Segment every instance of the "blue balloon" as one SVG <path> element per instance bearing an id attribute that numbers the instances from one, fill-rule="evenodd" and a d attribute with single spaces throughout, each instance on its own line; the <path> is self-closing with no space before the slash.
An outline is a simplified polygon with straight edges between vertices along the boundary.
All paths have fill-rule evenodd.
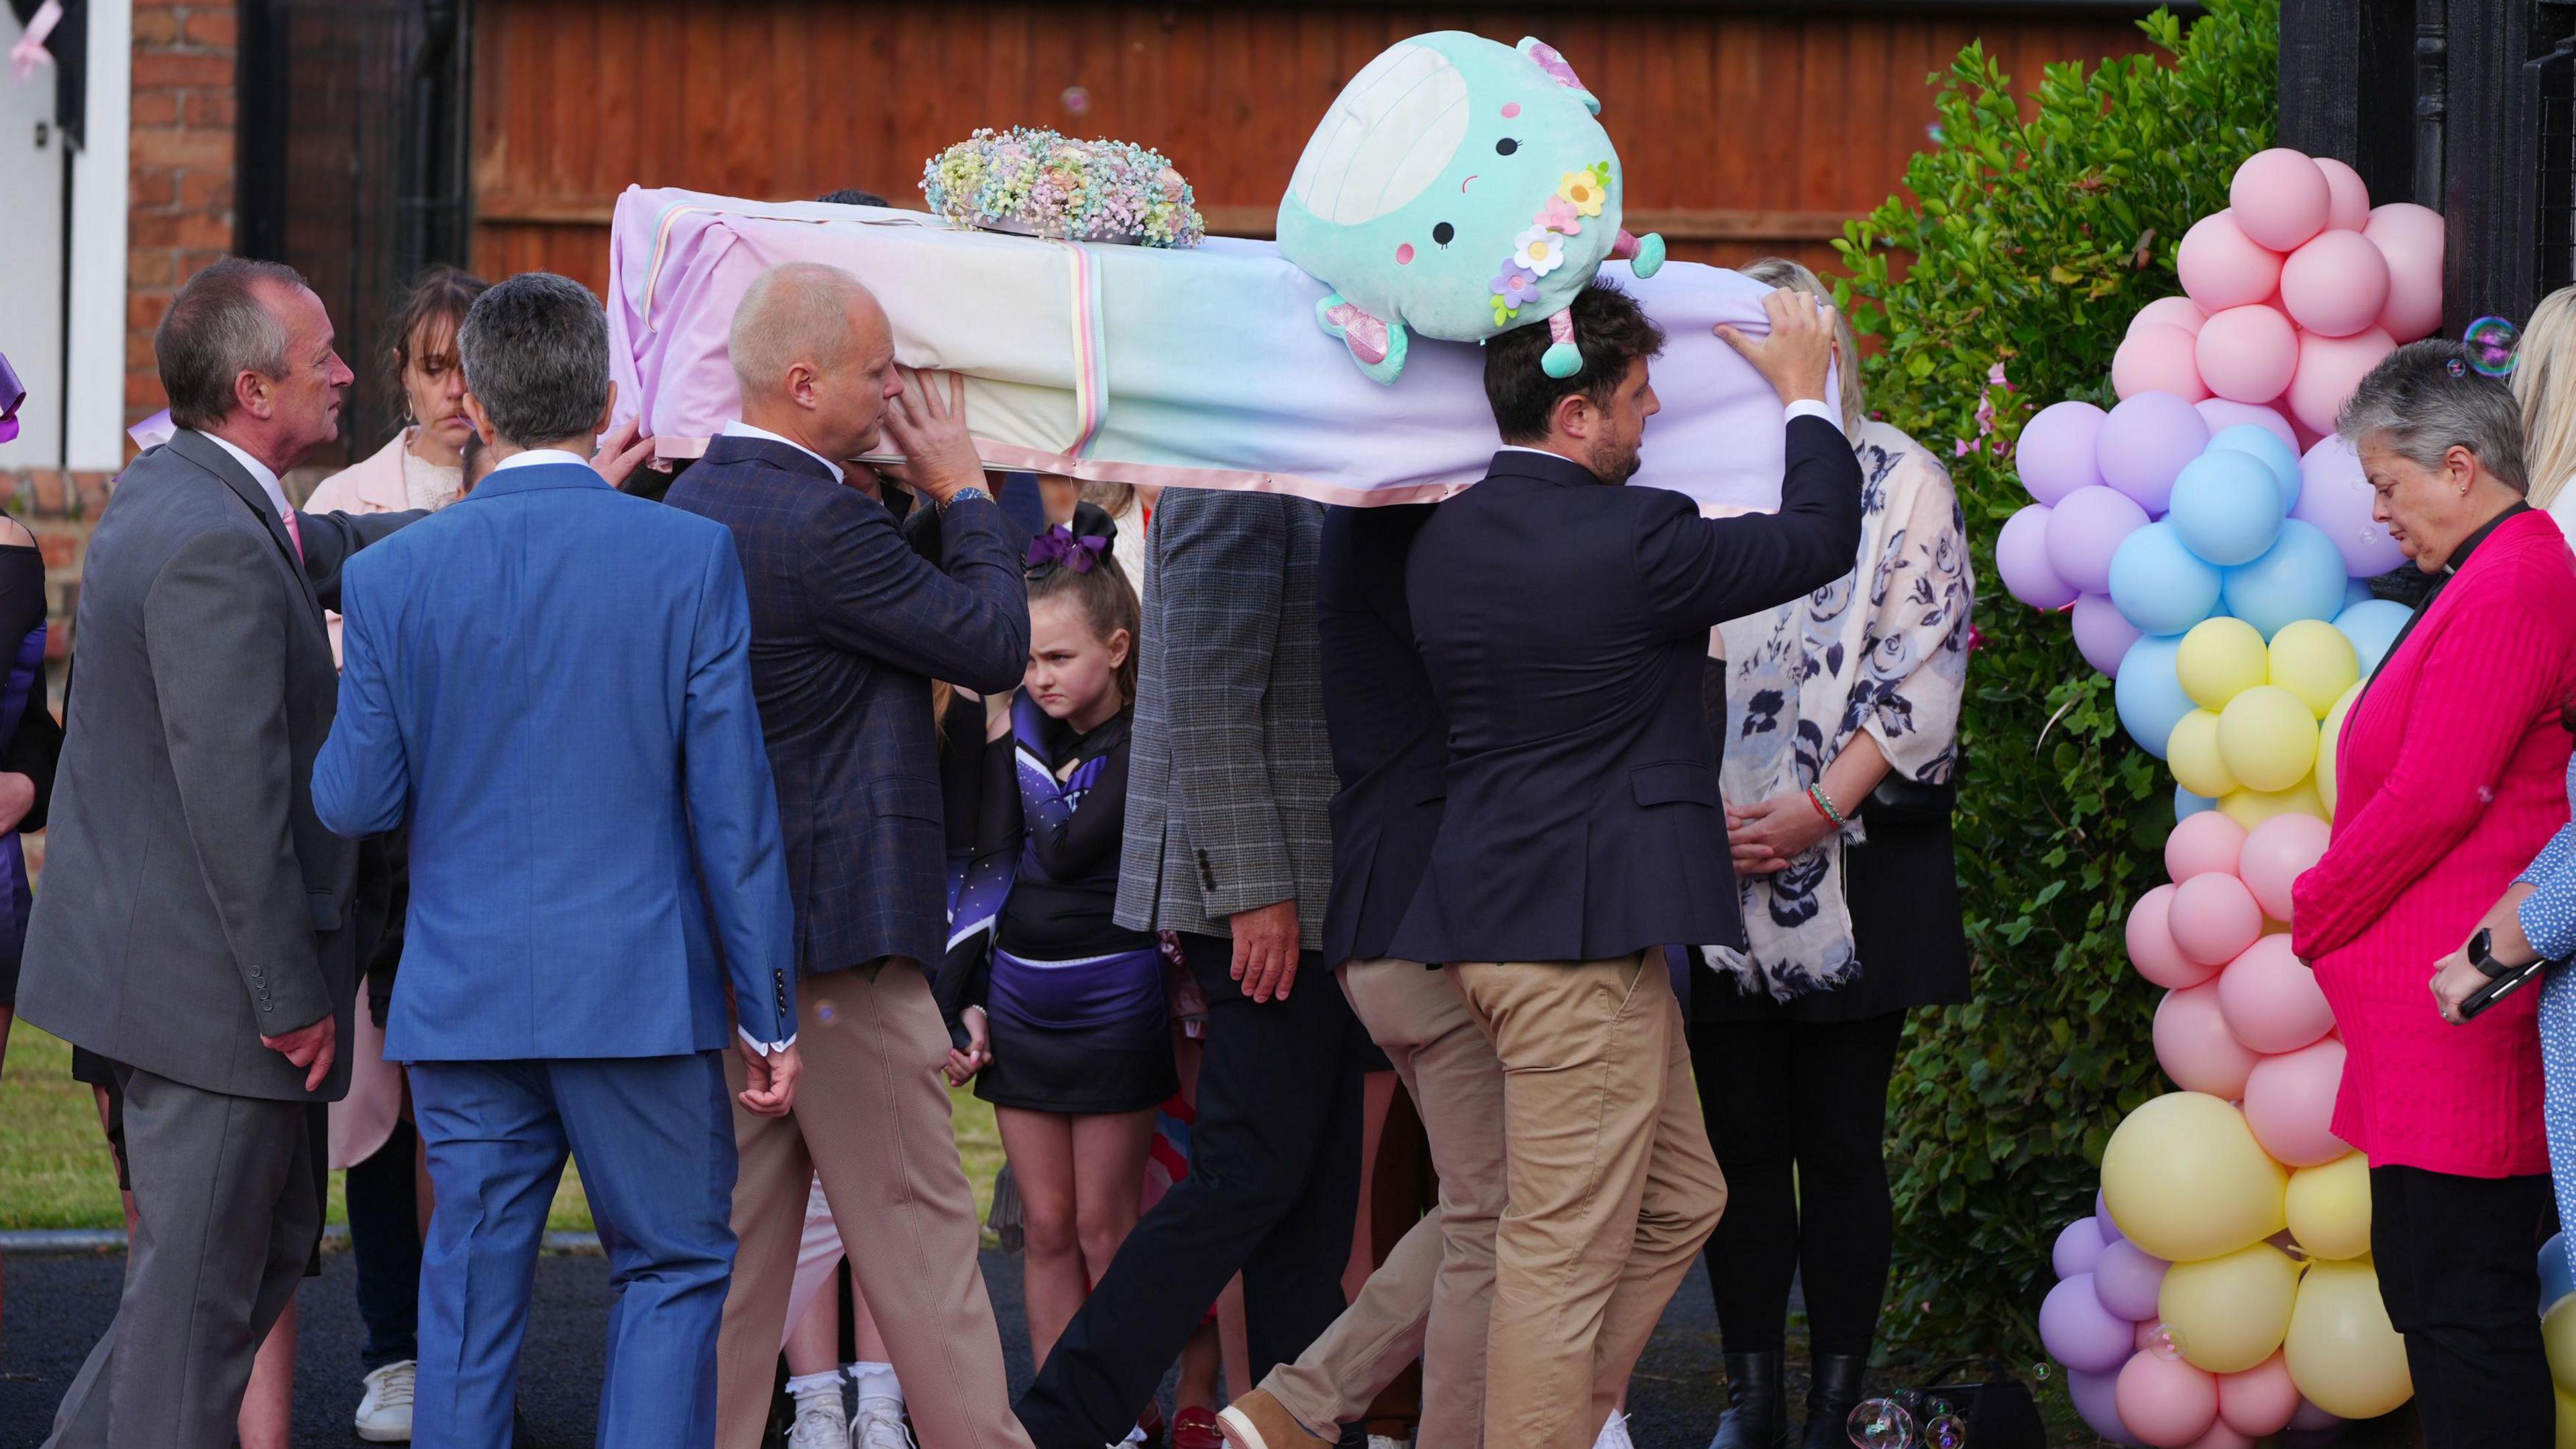
<path id="1" fill-rule="evenodd" d="M 2374 672 L 2411 616 L 2411 610 L 2395 601 L 2372 598 L 2346 607 L 2334 619 L 2335 627 L 2351 641 L 2357 653 L 2362 677 L 2367 678 Z"/>
<path id="2" fill-rule="evenodd" d="M 2117 609 L 2144 635 L 2180 635 L 2205 619 L 2220 602 L 2223 580 L 2220 568 L 2194 555 L 2171 520 L 2154 522 L 2130 534 L 2113 554 L 2108 590 Z"/>
<path id="3" fill-rule="evenodd" d="M 2183 689 L 2178 677 L 2179 637 L 2147 636 L 2134 643 L 2123 658 L 2115 684 L 2115 707 L 2124 727 L 2139 746 L 2157 759 L 2165 759 L 2167 743 L 2175 726 L 2198 706 Z"/>
<path id="4" fill-rule="evenodd" d="M 2346 582 L 2343 558 L 2323 531 L 2303 520 L 2285 520 L 2276 543 L 2260 557 L 2225 574 L 2224 600 L 2231 613 L 2256 627 L 2267 641 L 2289 623 L 2305 619 L 2332 620 L 2342 608 Z"/>
<path id="5" fill-rule="evenodd" d="M 2538 1252 L 2538 1268 L 2541 1286 L 2540 1302 L 2543 1315 L 2571 1292 L 2576 1292 L 2576 1271 L 2571 1271 L 2567 1233 L 2563 1230 L 2550 1238 Z"/>
<path id="6" fill-rule="evenodd" d="M 2299 497 L 2303 484 L 2301 461 L 2296 451 L 2276 434 L 2259 424 L 2242 424 L 2221 431 L 2210 441 L 2210 451 L 2235 451 L 2255 457 L 2265 463 L 2273 476 L 2281 500 L 2281 517 L 2288 517 Z"/>
<path id="7" fill-rule="evenodd" d="M 2355 578 L 2347 581 L 2344 599 L 2344 607 L 2348 609 L 2357 604 L 2371 600 L 2375 597 L 2367 580 Z"/>
<path id="8" fill-rule="evenodd" d="M 2284 520 L 2278 507 L 2277 481 L 2264 461 L 2249 452 L 2212 449 L 2184 466 L 2174 483 L 2169 519 L 2193 553 L 2209 563 L 2225 566 L 2246 564 L 2261 556 L 2276 541 Z M 2250 430 L 2270 439 L 2271 435 L 2256 426 Z"/>
<path id="9" fill-rule="evenodd" d="M 2177 823 L 2192 816 L 2217 809 L 2219 803 L 2213 799 L 2195 794 L 2177 784 L 2174 794 L 2174 805 Z"/>

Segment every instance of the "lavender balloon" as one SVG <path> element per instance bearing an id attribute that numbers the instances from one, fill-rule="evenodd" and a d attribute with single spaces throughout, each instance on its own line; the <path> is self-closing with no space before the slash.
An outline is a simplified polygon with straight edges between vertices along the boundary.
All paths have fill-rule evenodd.
<path id="1" fill-rule="evenodd" d="M 2143 636 L 2121 614 L 2107 594 L 2089 593 L 2078 598 L 2072 612 L 2072 633 L 2082 655 L 2095 670 L 2111 678 L 2117 679 L 2120 664 L 2130 648 Z"/>
<path id="2" fill-rule="evenodd" d="M 2044 1299 L 2038 1322 L 2043 1345 L 2052 1357 L 2072 1370 L 2099 1373 L 2117 1369 L 2135 1350 L 2135 1326 L 2112 1315 L 2100 1303 L 2092 1274 L 2082 1272 L 2060 1281 Z"/>
<path id="3" fill-rule="evenodd" d="M 2025 426 L 2015 447 L 2015 463 L 2024 486 L 2035 501 L 2053 506 L 2078 489 L 2105 484 L 2096 461 L 2098 438 L 2106 413 L 2093 403 L 2069 400 L 2042 409 Z"/>
<path id="4" fill-rule="evenodd" d="M 2339 437 L 2329 436 L 2310 448 L 2300 462 L 2301 480 L 2299 499 L 2290 516 L 2319 528 L 2334 545 L 2349 577 L 2370 578 L 2391 571 L 2406 560 L 2385 526 L 2372 519 L 2374 496 L 2354 449 Z"/>
<path id="5" fill-rule="evenodd" d="M 2098 1189 L 2093 1212 L 2100 1225 L 2103 1238 L 2106 1244 L 2123 1240 L 2125 1236 L 2108 1210 L 2106 1195 Z"/>
<path id="6" fill-rule="evenodd" d="M 2126 1239 L 2105 1245 L 2094 1266 L 2095 1290 L 2107 1312 L 2135 1324 L 2157 1317 L 2159 1291 L 2169 1264 L 2144 1252 Z"/>
<path id="7" fill-rule="evenodd" d="M 2054 1271 L 2061 1279 L 2092 1271 L 2104 1248 L 2097 1223 L 2089 1216 L 2073 1219 L 2062 1229 L 2053 1247 L 2052 1264 Z"/>
<path id="8" fill-rule="evenodd" d="M 2101 593 L 2109 588 L 2112 558 L 2126 538 L 2149 524 L 2146 512 L 2135 500 L 2106 486 L 2077 489 L 2051 510 L 2047 528 L 2047 555 L 2053 572 L 2065 583 L 2082 592 Z"/>
<path id="9" fill-rule="evenodd" d="M 2031 607 L 2045 611 L 2056 611 L 2075 601 L 2080 592 L 2059 577 L 2049 559 L 2047 541 L 2052 510 L 2044 505 L 2032 504 L 2015 513 L 2002 529 L 1996 544 L 1997 570 L 2011 596 Z"/>
<path id="10" fill-rule="evenodd" d="M 2142 392 L 2123 401 L 2106 415 L 2097 439 L 2097 465 L 2106 484 L 2135 500 L 2152 515 L 2161 515 L 2169 506 L 2172 484 L 2184 466 L 2202 453 L 2212 436 L 2207 422 L 2191 403 L 2171 393 Z"/>
<path id="11" fill-rule="evenodd" d="M 2116 1387 L 2118 1372 L 2116 1366 L 2112 1371 L 2100 1373 L 2069 1372 L 2067 1389 L 2079 1415 L 2098 1436 L 2113 1443 L 2128 1444 L 2138 1443 L 2118 1414 L 2116 1403 Z"/>

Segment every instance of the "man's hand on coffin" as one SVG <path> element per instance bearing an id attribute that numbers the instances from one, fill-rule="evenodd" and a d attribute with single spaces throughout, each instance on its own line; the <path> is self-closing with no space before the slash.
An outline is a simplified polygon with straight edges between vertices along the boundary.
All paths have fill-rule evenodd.
<path id="1" fill-rule="evenodd" d="M 1712 330 L 1742 356 L 1773 386 L 1784 405 L 1803 400 L 1826 401 L 1829 369 L 1836 356 L 1836 310 L 1822 299 L 1786 289 L 1776 289 L 1762 299 L 1770 327 L 1767 338 L 1749 339 L 1735 327 L 1720 323 Z"/>
<path id="2" fill-rule="evenodd" d="M 1244 994 L 1256 1003 L 1288 997 L 1299 965 L 1300 935 L 1296 901 L 1293 897 L 1265 906 L 1236 913 L 1229 918 L 1233 947 L 1231 974 Z"/>
<path id="3" fill-rule="evenodd" d="M 603 439 L 591 462 L 594 470 L 613 487 L 623 488 L 625 480 L 651 456 L 655 439 L 641 434 L 640 416 L 627 420 L 611 430 Z"/>
<path id="4" fill-rule="evenodd" d="M 904 391 L 887 403 L 885 432 L 906 461 L 881 470 L 943 507 L 959 489 L 983 486 L 983 469 L 967 427 L 962 375 L 949 373 L 945 399 L 936 381 L 913 369 L 902 369 Z"/>

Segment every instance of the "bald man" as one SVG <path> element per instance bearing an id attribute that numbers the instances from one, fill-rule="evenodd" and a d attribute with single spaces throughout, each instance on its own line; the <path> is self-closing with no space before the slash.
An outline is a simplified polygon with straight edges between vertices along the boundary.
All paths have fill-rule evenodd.
<path id="1" fill-rule="evenodd" d="M 951 1044 L 921 963 L 940 960 L 947 932 L 942 812 L 930 680 L 991 693 L 1018 685 L 1030 637 L 1021 566 L 1025 540 L 988 495 L 964 421 L 962 391 L 897 369 L 886 315 L 864 285 L 836 267 L 793 262 L 762 273 L 740 303 L 729 339 L 743 411 L 668 491 L 667 503 L 729 525 L 749 588 L 754 689 L 778 791 L 795 914 L 804 1087 L 787 1117 L 734 1116 L 741 1165 L 732 1216 L 740 1243 L 719 1346 L 719 1436 L 722 1449 L 755 1449 L 765 1428 L 811 1177 L 817 1173 L 901 1383 L 912 1388 L 911 1418 L 929 1449 L 1029 1449 L 1010 1407 L 997 1327 L 979 1269 L 976 1207 L 954 1143 L 940 1070 Z M 908 461 L 889 473 L 939 509 L 936 564 L 914 552 L 882 503 L 843 483 L 841 463 L 875 447 L 881 430 Z"/>

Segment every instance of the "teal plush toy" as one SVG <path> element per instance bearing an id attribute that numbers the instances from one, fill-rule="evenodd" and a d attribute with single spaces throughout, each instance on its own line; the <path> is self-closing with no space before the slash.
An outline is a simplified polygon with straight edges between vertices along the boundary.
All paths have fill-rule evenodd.
<path id="1" fill-rule="evenodd" d="M 1617 157 L 1596 116 L 1600 105 L 1554 48 L 1528 37 L 1513 48 L 1466 32 L 1442 31 L 1403 40 L 1370 61 L 1338 95 L 1300 158 L 1278 216 L 1277 237 L 1282 254 L 1335 291 L 1316 305 L 1318 320 L 1372 380 L 1392 384 L 1404 365 L 1410 329 L 1435 338 L 1477 342 L 1514 327 L 1548 321 L 1555 336 L 1541 363 L 1551 377 L 1573 377 L 1583 366 L 1566 309 L 1607 258 L 1629 259 L 1637 276 L 1651 276 L 1665 258 L 1659 236 L 1633 237 L 1620 228 L 1623 184 Z"/>

